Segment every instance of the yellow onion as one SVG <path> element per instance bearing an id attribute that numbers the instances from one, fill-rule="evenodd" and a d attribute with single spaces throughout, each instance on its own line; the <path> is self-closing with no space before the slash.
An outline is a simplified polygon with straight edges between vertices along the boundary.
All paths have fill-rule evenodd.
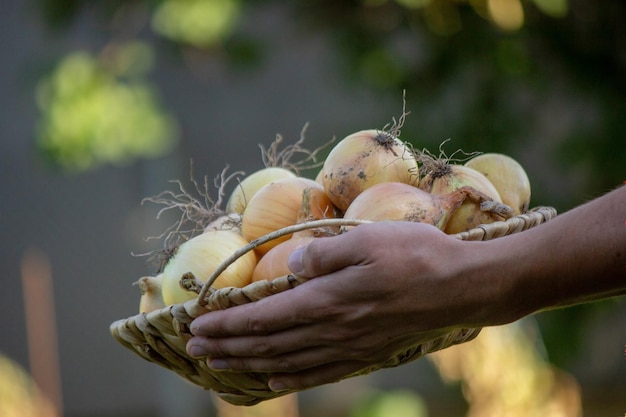
<path id="1" fill-rule="evenodd" d="M 258 191 L 248 204 L 243 214 L 242 225 L 242 235 L 246 240 L 251 241 L 274 231 L 303 221 L 335 217 L 334 207 L 321 185 L 313 180 L 301 177 L 278 180 L 268 184 Z M 259 255 L 264 255 L 268 250 L 293 236 L 289 234 L 258 246 L 254 251 Z"/>
<path id="2" fill-rule="evenodd" d="M 293 178 L 297 175 L 288 169 L 278 167 L 266 167 L 251 174 L 243 179 L 232 192 L 227 202 L 226 209 L 226 213 L 243 213 L 247 204 L 260 188 L 274 181 L 286 178 Z"/>
<path id="3" fill-rule="evenodd" d="M 209 231 L 220 230 L 230 230 L 240 234 L 241 232 L 241 228 L 242 214 L 232 212 L 218 217 L 214 220 L 207 224 L 204 230 L 205 232 Z"/>
<path id="4" fill-rule="evenodd" d="M 476 201 L 470 199 L 466 200 L 450 218 L 444 232 L 451 234 L 457 233 L 468 230 L 481 224 L 485 224 L 511 217 L 513 213 L 511 208 L 503 204 L 498 192 L 492 183 L 482 173 L 463 165 L 450 164 L 443 160 L 421 166 L 424 170 L 419 186 L 420 188 L 433 194 L 447 194 L 463 187 L 470 187 L 487 197 L 485 200 Z M 492 204 L 486 204 L 488 200 Z"/>
<path id="5" fill-rule="evenodd" d="M 136 285 L 140 288 L 141 293 L 139 307 L 139 313 L 146 313 L 163 308 L 166 306 L 162 296 L 162 273 L 154 277 L 152 276 L 144 276 L 133 284 Z"/>
<path id="6" fill-rule="evenodd" d="M 369 188 L 356 197 L 344 214 L 345 219 L 358 219 L 374 221 L 402 221 L 421 222 L 431 224 L 442 230 L 444 230 L 450 218 L 459 207 L 469 198 L 482 198 L 468 186 L 446 194 L 432 194 L 410 185 L 402 183 L 387 182 L 375 185 Z"/>
<path id="7" fill-rule="evenodd" d="M 240 248 L 247 245 L 248 241 L 236 232 L 225 230 L 214 230 L 202 233 L 181 244 L 163 270 L 162 293 L 164 302 L 168 305 L 182 303 L 196 297 L 198 293 L 182 288 L 180 284 L 181 279 L 185 274 L 190 273 L 197 279 L 199 284 L 203 283 L 230 255 Z M 217 277 L 212 286 L 216 289 L 226 287 L 242 287 L 250 283 L 253 271 L 257 261 L 254 252 L 248 252 L 239 258 Z"/>
<path id="8" fill-rule="evenodd" d="M 287 260 L 291 252 L 296 249 L 304 246 L 316 238 L 312 233 L 306 233 L 300 232 L 295 234 L 289 239 L 280 243 L 272 248 L 260 258 L 254 270 L 252 278 L 253 282 L 261 280 L 271 280 L 291 273 L 287 265 Z"/>
<path id="9" fill-rule="evenodd" d="M 327 194 L 335 206 L 344 212 L 353 200 L 364 190 L 376 184 L 387 182 L 397 182 L 409 184 L 418 184 L 418 165 L 413 153 L 406 144 L 392 134 L 384 131 L 371 129 L 357 132 L 346 137 L 335 145 L 325 160 L 323 167 L 323 176 L 322 181 Z"/>
<path id="10" fill-rule="evenodd" d="M 510 156 L 498 153 L 486 153 L 477 156 L 466 162 L 465 166 L 472 168 L 481 173 L 492 183 L 498 192 L 501 198 L 503 203 L 511 207 L 516 215 L 526 212 L 529 208 L 531 195 L 531 188 L 529 179 L 522 165 Z"/>

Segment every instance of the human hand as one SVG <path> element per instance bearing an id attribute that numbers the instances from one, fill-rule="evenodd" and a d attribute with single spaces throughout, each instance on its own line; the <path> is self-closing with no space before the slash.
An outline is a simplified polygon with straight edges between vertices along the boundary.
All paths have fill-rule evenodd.
<path id="1" fill-rule="evenodd" d="M 471 283 L 458 278 L 466 251 L 461 242 L 426 224 L 399 222 L 382 222 L 357 227 L 339 236 L 318 239 L 290 256 L 290 267 L 295 274 L 311 280 L 293 289 L 252 303 L 202 315 L 191 323 L 191 331 L 195 336 L 186 344 L 189 355 L 207 358 L 209 365 L 215 369 L 267 372 L 273 374 L 269 382 L 271 390 L 303 389 L 335 381 L 373 365 L 382 363 L 409 347 L 442 336 L 461 324 L 472 324 L 478 301 L 468 295 L 482 293 L 468 290 Z"/>

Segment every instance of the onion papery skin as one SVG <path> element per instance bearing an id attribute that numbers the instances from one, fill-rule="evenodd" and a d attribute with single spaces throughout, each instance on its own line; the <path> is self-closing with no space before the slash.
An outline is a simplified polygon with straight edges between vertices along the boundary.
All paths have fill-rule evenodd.
<path id="1" fill-rule="evenodd" d="M 163 301 L 168 305 L 183 303 L 196 297 L 196 293 L 192 291 L 187 291 L 180 286 L 180 280 L 184 274 L 191 272 L 199 282 L 204 282 L 220 264 L 237 250 L 247 245 L 248 241 L 235 232 L 226 230 L 215 230 L 202 233 L 181 244 L 163 270 L 162 291 Z M 243 287 L 251 282 L 252 274 L 257 262 L 257 258 L 253 252 L 248 252 L 239 258 L 224 271 L 215 281 L 212 287 L 217 289 L 227 287 Z"/>
<path id="2" fill-rule="evenodd" d="M 235 213 L 242 214 L 247 204 L 262 187 L 274 181 L 287 178 L 294 178 L 298 175 L 287 169 L 279 167 L 266 167 L 251 174 L 243 179 L 232 192 L 227 202 L 226 209 L 226 213 Z"/>
<path id="3" fill-rule="evenodd" d="M 144 276 L 134 283 L 136 285 L 140 288 L 141 293 L 139 307 L 139 313 L 148 313 L 165 307 L 166 305 L 162 296 L 162 274 L 155 276 Z"/>
<path id="4" fill-rule="evenodd" d="M 494 186 L 497 190 L 501 198 L 503 203 L 509 206 L 514 210 L 514 214 L 518 215 L 526 212 L 529 208 L 531 196 L 531 188 L 530 181 L 525 170 L 520 163 L 510 156 L 498 153 L 486 153 L 477 156 L 466 162 L 465 166 L 469 167 L 483 174 Z"/>
<path id="5" fill-rule="evenodd" d="M 243 214 L 242 225 L 242 235 L 247 241 L 252 241 L 276 230 L 308 220 L 314 220 L 335 217 L 335 208 L 321 185 L 313 180 L 301 177 L 280 180 L 270 183 L 257 192 L 255 196 L 250 201 Z M 289 239 L 293 235 L 289 234 L 280 238 L 274 239 L 255 248 L 256 253 L 261 256 L 278 244 Z"/>
<path id="6" fill-rule="evenodd" d="M 362 192 L 352 203 L 345 212 L 344 217 L 349 218 L 368 220 L 376 222 L 381 221 L 400 221 L 421 222 L 433 225 L 443 230 L 452 214 L 466 199 L 466 195 L 461 191 L 454 192 L 444 195 L 435 195 L 408 184 L 389 182 L 375 185 Z"/>
<path id="7" fill-rule="evenodd" d="M 394 182 L 416 185 L 419 181 L 418 172 L 418 165 L 414 154 L 403 141 L 387 132 L 373 129 L 368 129 L 351 134 L 339 142 L 331 151 L 324 161 L 322 182 L 329 197 L 335 206 L 342 211 L 346 210 L 353 200 L 366 189 L 379 183 Z"/>
<path id="8" fill-rule="evenodd" d="M 429 173 L 423 177 L 419 188 L 424 188 L 433 194 L 447 194 L 463 187 L 469 187 L 473 188 L 495 202 L 503 203 L 496 188 L 483 174 L 471 168 L 462 165 L 446 164 L 441 171 Z M 480 202 L 468 198 L 451 216 L 444 231 L 449 234 L 453 234 L 465 231 L 475 227 L 481 224 L 488 224 L 506 218 L 490 211 L 481 210 L 481 206 Z M 512 215 L 512 211 L 508 215 Z"/>
<path id="9" fill-rule="evenodd" d="M 204 232 L 219 230 L 229 230 L 241 234 L 241 227 L 242 215 L 237 213 L 229 213 L 218 217 L 212 221 L 205 227 Z"/>
<path id="10" fill-rule="evenodd" d="M 289 239 L 280 243 L 268 251 L 258 262 L 254 270 L 252 278 L 252 282 L 263 280 L 271 280 L 291 273 L 287 265 L 287 260 L 291 252 L 306 245 L 317 237 L 310 235 L 299 236 L 297 232 Z"/>

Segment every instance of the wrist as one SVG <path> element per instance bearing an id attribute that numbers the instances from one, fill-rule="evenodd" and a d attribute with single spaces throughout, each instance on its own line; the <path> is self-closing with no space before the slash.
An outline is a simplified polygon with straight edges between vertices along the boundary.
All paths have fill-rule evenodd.
<path id="1" fill-rule="evenodd" d="M 485 242 L 476 242 L 477 257 L 485 259 L 483 267 L 485 274 L 477 276 L 478 284 L 492 288 L 486 301 L 494 314 L 501 314 L 501 319 L 494 315 L 495 320 L 504 323 L 513 321 L 535 312 L 589 302 L 614 296 L 626 294 L 626 283 L 624 271 L 626 260 L 626 233 L 623 227 L 623 208 L 626 203 L 626 188 L 622 187 L 603 197 L 589 202 L 562 214 L 547 223 L 523 232 Z"/>
<path id="2" fill-rule="evenodd" d="M 519 267 L 520 263 L 517 238 L 511 236 L 507 236 L 488 241 L 472 242 L 460 242 L 464 261 L 458 263 L 463 267 L 457 274 L 457 278 L 466 282 L 466 299 L 468 303 L 466 310 L 471 312 L 467 318 L 469 327 L 483 327 L 507 324 L 517 320 L 542 308 L 542 299 L 529 292 L 534 288 L 528 285 L 528 269 Z"/>

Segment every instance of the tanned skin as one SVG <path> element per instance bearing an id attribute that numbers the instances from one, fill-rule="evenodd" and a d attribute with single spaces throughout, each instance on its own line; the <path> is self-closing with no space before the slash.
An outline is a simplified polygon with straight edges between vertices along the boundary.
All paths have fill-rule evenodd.
<path id="1" fill-rule="evenodd" d="M 428 340 L 460 327 L 482 327 L 509 323 L 536 312 L 618 296 L 626 294 L 626 185 L 560 215 L 548 222 L 524 232 L 484 242 L 459 241 L 431 226 L 419 223 L 389 222 L 358 226 L 345 234 L 317 240 L 290 255 L 289 265 L 294 274 L 312 279 L 294 289 L 248 304 L 203 315 L 191 322 L 193 336 L 186 348 L 192 356 L 207 357 L 211 368 L 241 371 L 260 371 L 272 373 L 269 384 L 272 390 L 304 389 L 335 381 L 371 365 L 383 362 L 408 346 Z"/>

